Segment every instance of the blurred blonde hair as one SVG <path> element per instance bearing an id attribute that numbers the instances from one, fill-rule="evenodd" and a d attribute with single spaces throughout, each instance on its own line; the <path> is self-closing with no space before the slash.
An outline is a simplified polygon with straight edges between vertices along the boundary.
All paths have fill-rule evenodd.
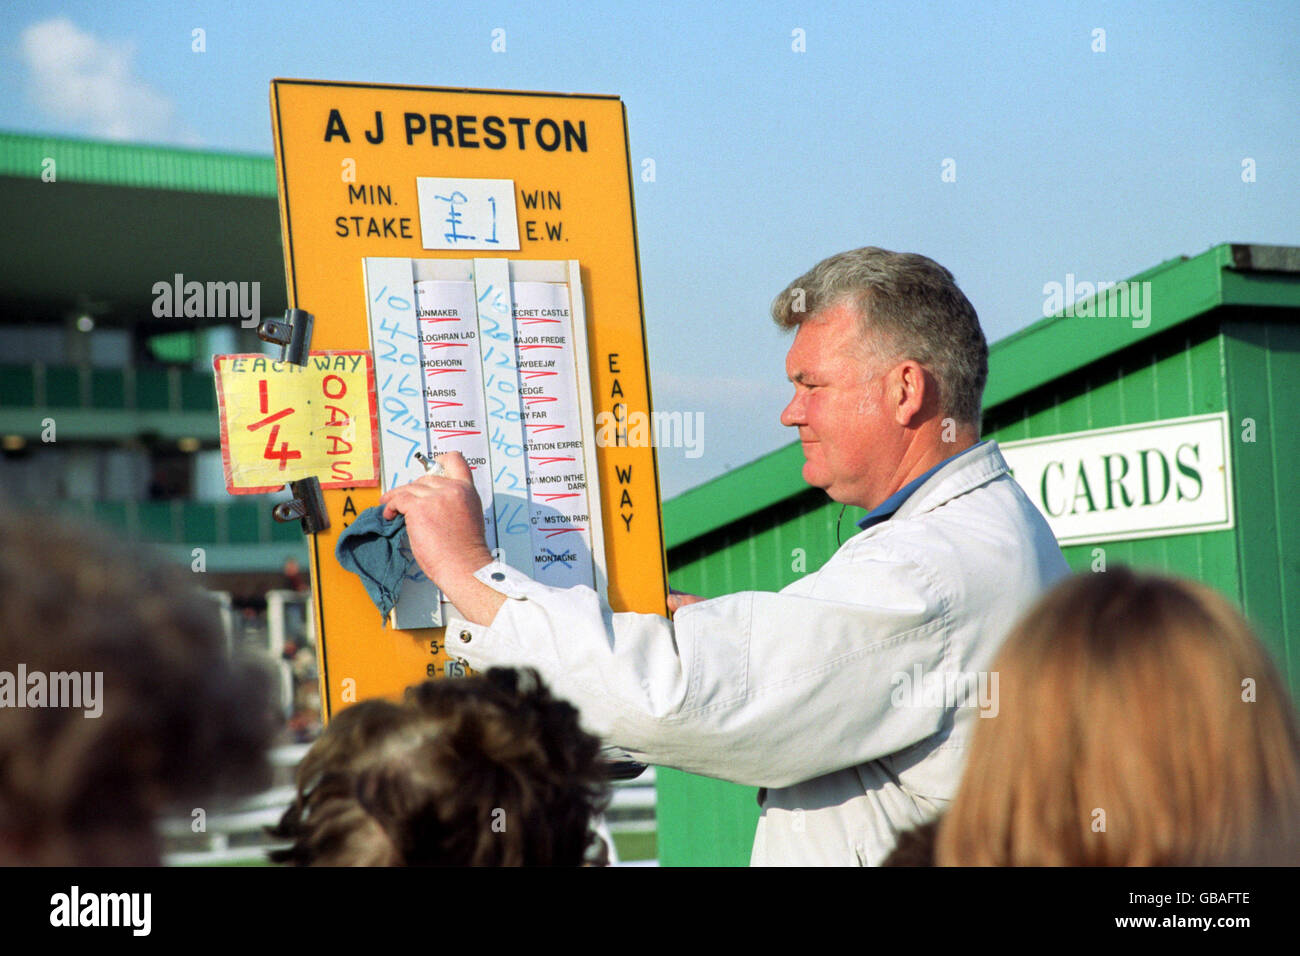
<path id="1" fill-rule="evenodd" d="M 1287 691 L 1263 647 L 1241 615 L 1225 598 L 1199 583 L 1116 568 L 1103 573 L 1077 575 L 1054 587 L 1014 629 L 993 666 L 999 672 L 1001 699 L 998 717 L 978 721 L 962 783 L 939 832 L 935 854 L 939 865 L 1190 865 L 1295 863 L 1300 852 L 1300 734 Z"/>

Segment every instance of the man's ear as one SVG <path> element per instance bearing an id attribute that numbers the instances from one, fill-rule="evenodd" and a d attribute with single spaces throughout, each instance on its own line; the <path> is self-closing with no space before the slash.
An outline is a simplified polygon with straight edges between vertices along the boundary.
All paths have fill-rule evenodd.
<path id="1" fill-rule="evenodd" d="M 925 370 L 918 362 L 908 360 L 899 364 L 890 375 L 890 386 L 891 403 L 894 408 L 897 423 L 905 427 L 909 426 L 921 412 L 928 397 L 930 386 Z"/>

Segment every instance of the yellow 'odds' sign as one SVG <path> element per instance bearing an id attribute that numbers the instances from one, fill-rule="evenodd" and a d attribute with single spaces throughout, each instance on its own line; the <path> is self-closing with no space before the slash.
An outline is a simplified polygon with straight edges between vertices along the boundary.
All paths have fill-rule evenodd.
<path id="1" fill-rule="evenodd" d="M 214 358 L 225 480 L 230 494 L 260 494 L 280 491 L 285 483 L 312 476 L 319 478 L 323 489 L 378 485 L 377 412 L 370 352 L 311 352 L 306 366 L 272 360 L 261 354 L 219 355 Z"/>
<path id="2" fill-rule="evenodd" d="M 315 313 L 314 349 L 367 349 L 370 345 L 363 260 L 380 258 L 441 259 L 578 260 L 585 308 L 592 411 L 598 421 L 633 422 L 651 412 L 624 111 L 616 97 L 489 92 L 275 79 L 271 99 L 290 305 Z M 337 534 L 362 510 L 377 503 L 379 489 L 350 487 L 324 492 L 331 528 L 313 538 L 311 551 L 325 715 L 358 699 L 398 695 L 407 685 L 454 669 L 446 657 L 442 629 L 383 629 L 360 581 L 333 558 Z M 654 447 L 620 429 L 595 451 L 610 606 L 615 610 L 664 613 L 667 586 Z"/>

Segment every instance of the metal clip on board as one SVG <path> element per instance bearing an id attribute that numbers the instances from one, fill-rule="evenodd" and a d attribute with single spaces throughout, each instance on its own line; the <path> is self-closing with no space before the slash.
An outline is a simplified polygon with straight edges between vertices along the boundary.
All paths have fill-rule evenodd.
<path id="1" fill-rule="evenodd" d="M 258 328 L 258 336 L 264 341 L 283 346 L 280 360 L 303 366 L 307 366 L 314 320 L 313 314 L 301 309 L 291 308 L 286 310 L 282 320 L 265 319 Z M 316 534 L 328 528 L 329 523 L 319 479 L 314 476 L 288 483 L 291 500 L 277 504 L 273 510 L 273 517 L 280 522 L 299 520 L 305 534 Z"/>

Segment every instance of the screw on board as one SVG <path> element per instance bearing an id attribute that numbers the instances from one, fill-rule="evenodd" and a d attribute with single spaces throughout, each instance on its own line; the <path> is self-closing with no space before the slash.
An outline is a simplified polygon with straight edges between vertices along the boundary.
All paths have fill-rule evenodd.
<path id="1" fill-rule="evenodd" d="M 319 479 L 313 476 L 288 483 L 289 491 L 294 496 L 291 500 L 277 504 L 273 510 L 273 517 L 280 522 L 300 520 L 305 534 L 315 534 L 330 528 L 329 518 L 324 506 L 323 495 Z"/>
<path id="2" fill-rule="evenodd" d="M 301 309 L 291 308 L 286 310 L 282 320 L 266 319 L 258 328 L 258 336 L 264 341 L 282 346 L 281 361 L 286 361 L 302 366 L 307 365 L 314 320 L 313 314 Z"/>

